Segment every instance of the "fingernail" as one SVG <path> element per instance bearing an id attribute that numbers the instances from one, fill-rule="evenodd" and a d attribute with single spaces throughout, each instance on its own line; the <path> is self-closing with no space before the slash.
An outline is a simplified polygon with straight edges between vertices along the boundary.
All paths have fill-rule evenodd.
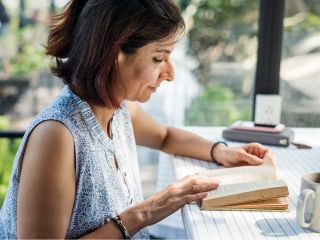
<path id="1" fill-rule="evenodd" d="M 213 182 L 212 185 L 212 187 L 216 187 L 219 186 L 219 182 Z"/>

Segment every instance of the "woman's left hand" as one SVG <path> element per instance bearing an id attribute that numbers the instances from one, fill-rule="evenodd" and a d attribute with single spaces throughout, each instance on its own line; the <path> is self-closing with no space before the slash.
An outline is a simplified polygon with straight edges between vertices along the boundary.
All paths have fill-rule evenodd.
<path id="1" fill-rule="evenodd" d="M 273 165 L 275 160 L 275 159 L 270 148 L 263 146 L 258 143 L 251 143 L 238 147 L 232 147 L 226 146 L 222 144 L 219 144 L 214 151 L 214 156 L 217 162 L 227 167 L 231 167 L 247 165 L 260 165 L 266 161 L 270 161 Z"/>

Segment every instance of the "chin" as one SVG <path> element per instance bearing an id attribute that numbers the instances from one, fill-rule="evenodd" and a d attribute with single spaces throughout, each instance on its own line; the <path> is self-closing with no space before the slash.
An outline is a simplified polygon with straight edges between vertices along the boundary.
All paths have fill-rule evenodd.
<path id="1" fill-rule="evenodd" d="M 136 101 L 141 102 L 139 103 L 144 103 L 150 100 L 151 96 L 151 94 L 147 96 L 143 96 L 136 99 Z"/>

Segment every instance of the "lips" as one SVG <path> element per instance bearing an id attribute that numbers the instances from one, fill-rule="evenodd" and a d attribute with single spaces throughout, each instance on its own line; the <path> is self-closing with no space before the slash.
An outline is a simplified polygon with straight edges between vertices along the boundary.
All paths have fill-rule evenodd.
<path id="1" fill-rule="evenodd" d="M 156 92 L 157 88 L 158 87 L 149 87 L 150 90 L 154 92 Z"/>

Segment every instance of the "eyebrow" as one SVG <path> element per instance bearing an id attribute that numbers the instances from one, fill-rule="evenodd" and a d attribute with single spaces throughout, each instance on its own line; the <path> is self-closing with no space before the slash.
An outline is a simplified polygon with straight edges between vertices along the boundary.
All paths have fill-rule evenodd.
<path id="1" fill-rule="evenodd" d="M 155 52 L 160 53 L 160 52 L 164 52 L 169 54 L 172 52 L 170 50 L 166 49 L 156 49 Z"/>

